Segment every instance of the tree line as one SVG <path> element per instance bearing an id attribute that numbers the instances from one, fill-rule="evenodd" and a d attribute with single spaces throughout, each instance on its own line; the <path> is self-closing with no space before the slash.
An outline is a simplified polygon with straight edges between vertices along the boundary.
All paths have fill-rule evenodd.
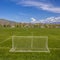
<path id="1" fill-rule="evenodd" d="M 26 27 L 31 28 L 29 27 L 36 28 L 34 27 L 43 28 L 60 28 L 60 24 L 47 24 L 35 23 L 19 23 L 17 24 L 0 24 L 0 27 L 22 27 L 20 28 Z"/>

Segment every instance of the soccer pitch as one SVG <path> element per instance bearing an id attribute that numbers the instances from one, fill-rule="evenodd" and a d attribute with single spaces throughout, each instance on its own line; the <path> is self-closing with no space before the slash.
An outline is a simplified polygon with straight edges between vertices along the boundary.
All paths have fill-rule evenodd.
<path id="1" fill-rule="evenodd" d="M 47 29 L 43 28 L 45 29 L 37 28 L 31 28 L 27 29 L 23 28 L 25 29 L 21 28 L 0 28 L 0 60 L 60 60 L 60 32 L 59 34 L 60 30 L 60 29 Z M 10 48 L 11 50 L 12 44 L 12 38 L 10 37 L 15 36 L 31 36 L 31 32 L 33 32 L 33 35 L 36 36 L 48 36 L 48 45 L 50 52 L 51 53 L 41 52 L 9 52 Z"/>

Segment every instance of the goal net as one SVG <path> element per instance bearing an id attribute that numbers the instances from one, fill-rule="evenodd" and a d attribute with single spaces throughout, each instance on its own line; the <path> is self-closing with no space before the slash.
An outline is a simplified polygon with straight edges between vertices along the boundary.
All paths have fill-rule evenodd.
<path id="1" fill-rule="evenodd" d="M 12 49 L 11 47 L 10 52 L 49 52 L 48 43 L 48 37 L 46 36 L 12 36 Z"/>

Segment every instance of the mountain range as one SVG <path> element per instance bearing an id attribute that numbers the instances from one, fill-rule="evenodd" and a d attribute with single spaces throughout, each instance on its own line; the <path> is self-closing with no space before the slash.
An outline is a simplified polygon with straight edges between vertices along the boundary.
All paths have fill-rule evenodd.
<path id="1" fill-rule="evenodd" d="M 0 19 L 0 24 L 3 25 L 7 25 L 8 24 L 13 25 L 17 23 L 18 22 L 11 21 L 4 19 Z"/>
<path id="2" fill-rule="evenodd" d="M 57 18 L 53 17 L 48 18 L 41 20 L 37 21 L 39 22 L 35 21 L 37 23 L 50 24 L 60 24 L 60 17 L 55 17 Z M 10 24 L 11 25 L 18 24 L 18 22 L 8 20 L 4 19 L 0 19 L 0 24 L 2 25 L 6 24 L 4 25 Z M 21 23 L 20 21 L 19 23 Z"/>

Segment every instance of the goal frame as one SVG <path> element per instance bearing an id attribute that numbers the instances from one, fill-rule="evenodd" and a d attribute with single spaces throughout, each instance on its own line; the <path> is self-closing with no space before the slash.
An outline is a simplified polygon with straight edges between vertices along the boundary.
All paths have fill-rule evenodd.
<path id="1" fill-rule="evenodd" d="M 48 47 L 48 36 L 12 36 L 12 48 L 8 51 L 11 52 L 50 52 L 49 48 Z M 44 51 L 38 51 L 26 50 L 18 50 L 16 51 L 14 47 L 14 37 L 21 37 L 30 38 L 31 37 L 32 38 L 31 43 L 31 48 L 34 48 L 32 47 L 33 43 L 33 37 L 38 38 L 45 38 L 46 40 L 46 49 L 48 50 Z M 37 48 L 40 49 L 42 48 Z"/>

